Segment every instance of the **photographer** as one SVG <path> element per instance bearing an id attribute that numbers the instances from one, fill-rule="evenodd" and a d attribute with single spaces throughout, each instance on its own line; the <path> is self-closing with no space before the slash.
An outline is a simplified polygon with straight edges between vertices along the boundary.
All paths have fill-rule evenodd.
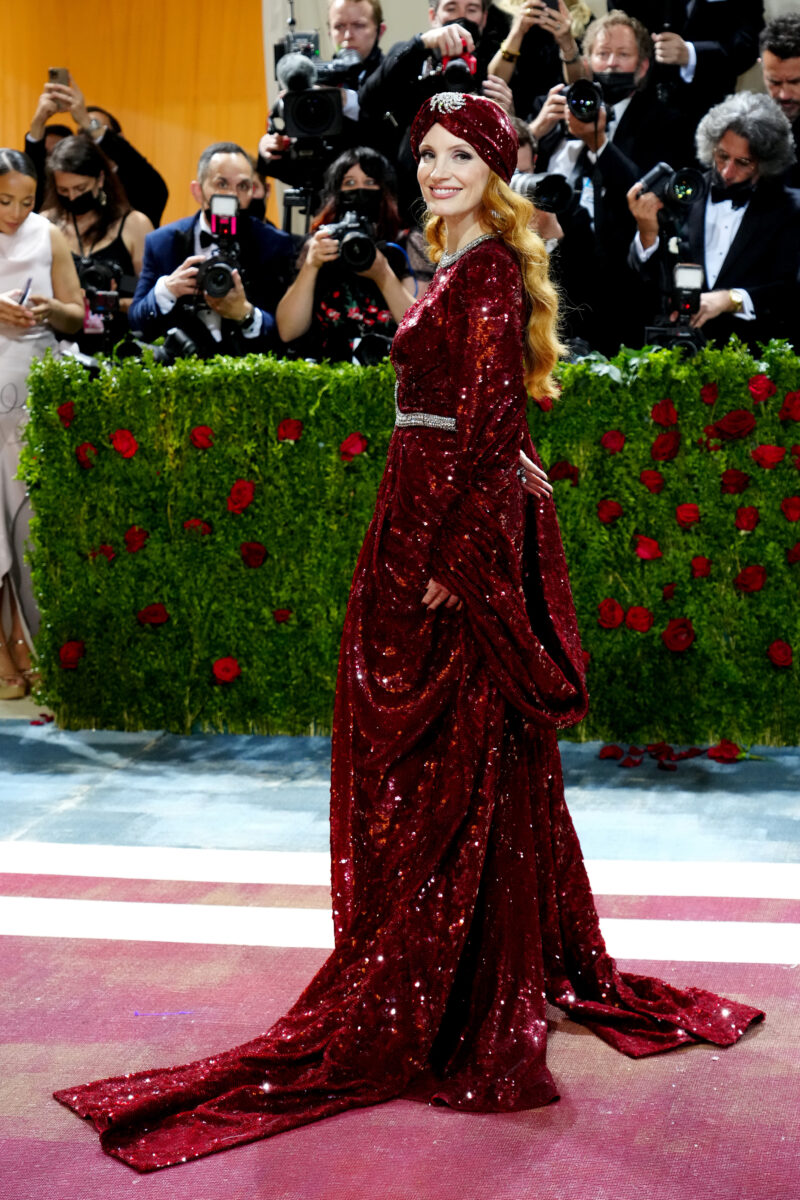
<path id="1" fill-rule="evenodd" d="M 252 195 L 254 170 L 246 151 L 232 142 L 219 142 L 207 147 L 200 156 L 196 178 L 191 185 L 192 194 L 201 209 L 193 215 L 160 228 L 146 238 L 143 266 L 129 315 L 130 327 L 151 341 L 177 326 L 193 338 L 201 355 L 263 353 L 275 345 L 273 313 L 291 275 L 292 243 L 288 235 L 248 216 L 247 209 Z M 231 275 L 232 287 L 220 298 L 197 290 L 198 269 L 217 246 L 209 221 L 211 196 L 236 197 L 238 204 L 236 255 L 238 262 Z"/>
<path id="2" fill-rule="evenodd" d="M 109 160 L 88 136 L 82 134 L 59 140 L 48 161 L 43 215 L 61 231 L 73 256 L 84 295 L 85 311 L 83 329 L 76 339 L 82 352 L 90 354 L 109 351 L 127 332 L 126 314 L 142 267 L 145 239 L 153 227 L 145 214 L 131 209 Z"/>
<path id="3" fill-rule="evenodd" d="M 537 96 L 564 79 L 570 79 L 569 71 L 581 60 L 576 35 L 584 29 L 583 11 L 570 10 L 564 0 L 524 0 L 514 7 L 511 27 L 489 66 L 489 72 L 508 82 L 513 94 L 515 110 L 519 113 L 530 113 Z"/>
<path id="4" fill-rule="evenodd" d="M 769 95 L 778 105 L 791 124 L 795 149 L 800 148 L 800 13 L 795 12 L 782 15 L 769 22 L 762 32 L 760 39 L 761 63 L 765 87 Z M 784 182 L 789 187 L 800 188 L 800 164 L 795 162 L 784 175 Z"/>
<path id="5" fill-rule="evenodd" d="M 704 266 L 704 285 L 689 324 L 723 345 L 733 332 L 754 348 L 758 342 L 782 336 L 798 343 L 798 274 L 800 270 L 800 197 L 783 185 L 780 176 L 795 159 L 789 122 L 774 102 L 764 95 L 744 92 L 731 96 L 710 110 L 699 124 L 696 135 L 698 159 L 707 167 L 700 198 L 683 222 L 669 221 L 663 201 L 637 181 L 627 197 L 638 231 L 631 249 L 631 261 L 643 276 L 657 281 L 663 294 L 669 297 L 674 269 L 678 262 Z"/>
<path id="6" fill-rule="evenodd" d="M 410 240 L 418 260 L 425 261 L 422 235 L 416 230 L 404 237 L 400 231 L 393 171 L 386 158 L 364 146 L 344 153 L 332 164 L 326 176 L 323 204 L 312 225 L 313 232 L 303 249 L 299 274 L 280 302 L 276 314 L 279 333 L 284 342 L 299 343 L 292 348 L 304 356 L 333 361 L 350 361 L 355 355 L 359 361 L 373 361 L 388 354 L 391 337 L 414 298 L 415 282 L 401 255 L 395 250 L 392 260 L 401 272 L 399 278 L 384 254 L 376 247 L 373 262 L 362 270 L 347 264 L 349 242 L 345 242 L 346 232 L 336 228 L 349 213 L 358 216 L 363 240 L 355 249 L 358 262 L 371 257 L 368 243 L 379 239 L 400 244 L 408 253 Z"/>

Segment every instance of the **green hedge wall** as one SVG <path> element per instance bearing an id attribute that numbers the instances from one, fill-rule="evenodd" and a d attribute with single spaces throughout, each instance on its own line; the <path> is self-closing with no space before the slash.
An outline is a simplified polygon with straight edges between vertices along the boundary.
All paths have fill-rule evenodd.
<path id="1" fill-rule="evenodd" d="M 107 366 L 93 382 L 75 362 L 46 360 L 34 366 L 25 468 L 36 512 L 31 562 L 43 621 L 37 641 L 43 694 L 64 727 L 199 729 L 299 733 L 329 729 L 340 634 L 350 577 L 373 504 L 393 420 L 392 368 L 322 367 L 256 357 L 179 362 L 170 369 L 131 360 Z M 800 391 L 800 362 L 785 346 L 773 342 L 758 362 L 738 345 L 683 361 L 673 352 L 623 352 L 611 362 L 598 358 L 563 367 L 561 397 L 531 409 L 531 426 L 542 460 L 551 470 L 586 652 L 592 707 L 573 735 L 585 739 L 760 742 L 797 745 L 800 721 L 797 669 L 792 652 L 800 652 Z M 745 492 L 722 491 L 724 471 L 747 474 Z M 659 471 L 662 490 L 652 492 L 640 480 L 641 471 Z"/>

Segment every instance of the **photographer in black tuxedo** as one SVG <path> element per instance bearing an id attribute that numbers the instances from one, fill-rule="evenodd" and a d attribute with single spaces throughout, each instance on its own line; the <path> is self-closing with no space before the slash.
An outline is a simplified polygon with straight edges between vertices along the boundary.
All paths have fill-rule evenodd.
<path id="1" fill-rule="evenodd" d="M 696 136 L 698 158 L 706 167 L 701 194 L 672 232 L 665 228 L 663 202 L 638 181 L 631 189 L 627 199 L 638 229 L 631 248 L 630 261 L 642 276 L 657 283 L 663 295 L 669 295 L 677 262 L 698 264 L 704 271 L 704 284 L 690 326 L 723 345 L 734 332 L 751 346 L 774 337 L 787 337 L 798 348 L 798 313 L 800 261 L 800 197 L 782 183 L 781 176 L 795 158 L 790 123 L 770 97 L 742 91 L 712 108 L 699 124 Z"/>

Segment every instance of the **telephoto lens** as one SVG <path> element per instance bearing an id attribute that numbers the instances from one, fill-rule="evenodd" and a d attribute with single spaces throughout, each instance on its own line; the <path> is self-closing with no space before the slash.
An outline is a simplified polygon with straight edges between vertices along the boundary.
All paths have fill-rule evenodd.
<path id="1" fill-rule="evenodd" d="M 585 79 L 579 79 L 569 86 L 564 93 L 570 111 L 577 120 L 586 124 L 593 124 L 597 122 L 600 110 L 604 104 L 604 97 L 602 88 L 598 83 Z"/>

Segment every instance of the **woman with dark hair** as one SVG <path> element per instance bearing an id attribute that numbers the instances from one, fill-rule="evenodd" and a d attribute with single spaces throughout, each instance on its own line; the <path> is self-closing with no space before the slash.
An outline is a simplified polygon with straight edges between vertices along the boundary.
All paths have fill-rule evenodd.
<path id="1" fill-rule="evenodd" d="M 28 531 L 28 505 L 25 483 L 17 478 L 23 427 L 26 419 L 27 378 L 32 360 L 49 350 L 58 353 L 58 337 L 75 332 L 81 325 L 83 310 L 77 274 L 64 237 L 33 209 L 37 182 L 35 167 L 28 157 L 15 150 L 0 149 L 0 699 L 22 698 L 31 679 L 30 637 L 38 621 L 23 553 Z"/>
<path id="2" fill-rule="evenodd" d="M 361 147 L 345 151 L 327 170 L 320 208 L 312 223 L 312 234 L 302 249 L 298 274 L 275 310 L 280 337 L 303 356 L 334 361 L 351 360 L 354 354 L 368 362 L 388 354 L 391 337 L 409 306 L 424 292 L 433 273 L 419 231 L 403 231 L 397 206 L 395 173 L 388 160 L 371 148 Z M 343 220 L 351 212 L 366 221 L 380 244 L 373 263 L 362 271 L 347 266 L 341 255 L 341 240 L 330 235 L 329 229 Z"/>
<path id="3" fill-rule="evenodd" d="M 87 353 L 108 352 L 127 332 L 128 325 L 124 315 L 130 305 L 142 264 L 145 238 L 154 228 L 145 213 L 132 210 L 111 163 L 90 137 L 80 134 L 61 140 L 49 156 L 43 215 L 61 230 L 72 252 L 84 292 L 85 310 L 83 330 L 77 340 L 82 351 Z"/>

